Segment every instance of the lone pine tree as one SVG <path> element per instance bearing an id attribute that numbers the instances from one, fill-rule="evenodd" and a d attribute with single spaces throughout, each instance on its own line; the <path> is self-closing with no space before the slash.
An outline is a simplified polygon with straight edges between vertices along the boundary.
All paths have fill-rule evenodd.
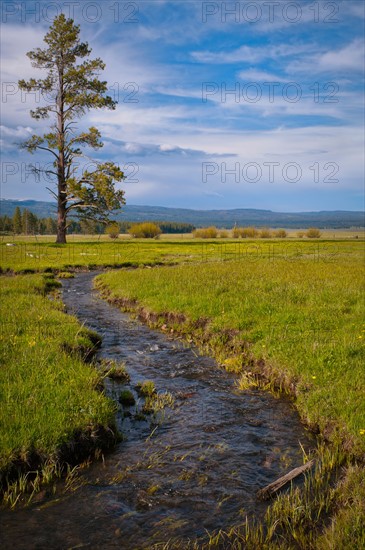
<path id="1" fill-rule="evenodd" d="M 19 88 L 28 91 L 39 91 L 47 103 L 29 112 L 35 120 L 53 118 L 48 134 L 34 135 L 21 145 L 31 153 L 39 150 L 48 152 L 54 158 L 50 169 L 33 168 L 37 172 L 43 172 L 56 183 L 56 191 L 47 188 L 57 200 L 57 243 L 66 243 L 67 219 L 70 212 L 75 212 L 82 219 L 90 219 L 107 223 L 112 210 L 119 209 L 125 203 L 123 190 L 117 190 L 114 185 L 125 177 L 119 166 L 111 162 L 94 162 L 92 170 L 85 170 L 79 175 L 80 166 L 76 159 L 82 157 L 82 146 L 88 146 L 98 150 L 103 146 L 99 130 L 93 126 L 86 132 L 76 132 L 76 120 L 83 116 L 88 110 L 104 108 L 115 109 L 116 102 L 106 95 L 107 83 L 99 80 L 98 75 L 106 66 L 100 58 L 88 59 L 78 63 L 78 59 L 86 58 L 92 53 L 87 43 L 79 42 L 80 27 L 62 14 L 55 18 L 43 41 L 48 45 L 45 49 L 37 48 L 27 53 L 34 67 L 48 71 L 43 79 L 19 80 Z"/>

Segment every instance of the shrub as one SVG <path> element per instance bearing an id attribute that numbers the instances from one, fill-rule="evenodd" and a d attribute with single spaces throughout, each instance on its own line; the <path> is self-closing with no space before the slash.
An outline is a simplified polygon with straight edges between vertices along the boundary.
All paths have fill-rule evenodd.
<path id="1" fill-rule="evenodd" d="M 255 238 L 258 236 L 258 232 L 256 228 L 254 227 L 247 227 L 242 229 L 242 238 Z"/>
<path id="2" fill-rule="evenodd" d="M 116 239 L 119 237 L 120 227 L 118 223 L 116 222 L 109 224 L 105 229 L 105 234 L 110 235 L 108 236 L 112 239 Z"/>
<path id="3" fill-rule="evenodd" d="M 241 232 L 243 228 L 235 227 L 234 227 L 232 231 L 232 237 L 236 239 L 242 237 Z"/>
<path id="4" fill-rule="evenodd" d="M 253 227 L 236 227 L 232 229 L 232 234 L 233 238 L 257 238 L 258 234 L 257 228 Z"/>
<path id="5" fill-rule="evenodd" d="M 277 238 L 285 238 L 287 237 L 287 233 L 286 230 L 282 229 L 279 229 L 274 232 L 274 236 Z"/>
<path id="6" fill-rule="evenodd" d="M 260 232 L 260 238 L 271 238 L 272 236 L 271 231 L 267 228 L 263 228 Z"/>
<path id="7" fill-rule="evenodd" d="M 161 233 L 161 229 L 155 223 L 149 222 L 145 222 L 138 224 L 134 224 L 130 227 L 128 231 L 133 237 L 138 238 L 158 238 Z"/>
<path id="8" fill-rule="evenodd" d="M 305 234 L 304 231 L 298 231 L 296 235 L 297 235 L 298 238 L 303 238 Z"/>
<path id="9" fill-rule="evenodd" d="M 228 238 L 229 236 L 229 234 L 227 230 L 221 230 L 219 233 L 219 238 Z"/>
<path id="10" fill-rule="evenodd" d="M 311 227 L 313 228 L 309 228 L 305 233 L 307 238 L 320 238 L 321 234 L 320 230 L 317 228 Z"/>
<path id="11" fill-rule="evenodd" d="M 206 228 L 196 229 L 193 233 L 194 238 L 200 238 L 204 239 L 217 238 L 218 232 L 217 228 L 215 226 L 211 226 Z"/>

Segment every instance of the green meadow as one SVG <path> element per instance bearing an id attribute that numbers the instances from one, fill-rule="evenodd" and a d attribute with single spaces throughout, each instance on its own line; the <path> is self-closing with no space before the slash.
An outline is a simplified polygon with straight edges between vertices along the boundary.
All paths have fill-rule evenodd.
<path id="1" fill-rule="evenodd" d="M 365 548 L 365 479 L 364 470 L 365 438 L 365 388 L 364 243 L 361 239 L 279 240 L 275 239 L 207 241 L 173 238 L 158 240 L 119 240 L 115 242 L 89 239 L 74 241 L 66 245 L 22 239 L 0 243 L 2 315 L 0 390 L 0 467 L 4 484 L 9 473 L 14 474 L 14 464 L 32 464 L 32 457 L 38 458 L 37 466 L 51 462 L 60 464 L 63 449 L 86 433 L 92 441 L 98 430 L 113 426 L 113 406 L 100 391 L 100 374 L 84 361 L 97 344 L 97 337 L 79 325 L 76 319 L 65 314 L 58 295 L 56 273 L 98 268 L 106 271 L 94 282 L 105 298 L 138 316 L 150 325 L 183 337 L 216 357 L 222 367 L 238 373 L 237 385 L 243 392 L 254 386 L 290 396 L 304 423 L 318 435 L 317 467 L 307 478 L 304 486 L 278 496 L 269 508 L 263 524 L 246 526 L 211 536 L 210 548 Z M 7 500 L 13 506 L 20 490 L 20 484 L 4 492 Z M 180 547 L 172 541 L 165 548 Z M 192 543 L 191 548 L 200 548 L 199 543 Z"/>
<path id="2" fill-rule="evenodd" d="M 365 452 L 365 369 L 364 269 L 362 247 L 361 243 L 349 252 L 349 248 L 339 248 L 336 255 L 328 255 L 324 245 L 320 255 L 242 257 L 237 260 L 203 262 L 199 265 L 184 265 L 106 273 L 96 279 L 109 290 L 111 299 L 124 298 L 135 308 L 135 302 L 157 315 L 152 317 L 154 325 L 165 325 L 171 318 L 172 328 L 194 338 L 196 342 L 205 342 L 227 368 L 239 371 L 249 368 L 257 375 L 264 374 L 267 379 L 295 396 L 297 407 L 304 422 L 326 435 L 329 439 L 342 441 L 346 447 L 356 453 Z M 179 318 L 179 314 L 184 314 L 184 323 Z M 178 321 L 174 323 L 174 313 Z"/>
<path id="3" fill-rule="evenodd" d="M 11 481 L 28 470 L 42 469 L 46 465 L 54 468 L 59 467 L 62 459 L 66 458 L 72 462 L 68 446 L 76 443 L 80 435 L 88 435 L 90 443 L 89 452 L 100 430 L 113 425 L 113 405 L 97 388 L 101 378 L 94 369 L 83 361 L 99 343 L 99 337 L 81 326 L 76 319 L 64 313 L 62 304 L 55 295 L 51 301 L 48 294 L 57 290 L 58 284 L 52 275 L 1 276 L 1 317 L 0 392 L 0 484 L 4 488 L 11 486 Z"/>
<path id="4" fill-rule="evenodd" d="M 4 238 L 0 245 L 0 267 L 3 272 L 27 273 L 47 271 L 106 268 L 138 266 L 143 265 L 187 263 L 198 263 L 214 261 L 228 261 L 236 259 L 246 259 L 251 263 L 266 257 L 272 261 L 279 257 L 287 259 L 307 258 L 315 260 L 325 257 L 329 260 L 336 258 L 340 255 L 357 255 L 363 244 L 362 240 L 357 241 L 348 238 L 312 240 L 294 239 L 259 239 L 255 240 L 245 239 L 236 240 L 226 239 L 207 240 L 184 237 L 179 239 L 172 235 L 167 235 L 157 240 L 135 239 L 121 238 L 114 241 L 92 237 L 87 238 L 71 236 L 67 245 L 54 244 L 49 238 L 20 237 L 12 239 Z"/>
<path id="5" fill-rule="evenodd" d="M 254 255 L 255 243 L 251 243 L 250 254 L 241 254 L 237 248 L 234 259 L 207 255 L 200 263 L 110 272 L 97 277 L 95 284 L 109 301 L 135 314 L 151 326 L 179 335 L 215 356 L 224 368 L 238 373 L 238 388 L 244 391 L 258 387 L 276 393 L 286 393 L 292 398 L 302 420 L 319 438 L 314 471 L 306 475 L 304 484 L 278 496 L 268 508 L 262 523 L 247 520 L 240 528 L 228 528 L 212 535 L 207 544 L 193 543 L 188 548 L 303 549 L 348 549 L 365 547 L 365 406 L 364 393 L 365 381 L 364 252 L 363 243 L 338 243 L 336 250 L 323 241 L 315 248 L 299 245 L 289 248 L 262 248 Z M 180 541 L 171 541 L 165 548 L 180 548 Z"/>

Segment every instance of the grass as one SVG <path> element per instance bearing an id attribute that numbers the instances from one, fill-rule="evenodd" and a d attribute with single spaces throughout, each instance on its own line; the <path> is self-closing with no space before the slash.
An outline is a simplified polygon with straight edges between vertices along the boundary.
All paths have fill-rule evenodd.
<path id="1" fill-rule="evenodd" d="M 120 363 L 114 360 L 110 359 L 103 359 L 99 361 L 99 368 L 102 373 L 104 377 L 107 377 L 111 379 L 126 383 L 130 381 L 130 376 L 126 370 L 126 366 L 124 362 Z"/>
<path id="2" fill-rule="evenodd" d="M 136 387 L 138 394 L 144 397 L 150 397 L 156 394 L 156 390 L 155 385 L 153 381 L 152 381 L 147 380 L 143 382 L 139 382 Z"/>
<path id="3" fill-rule="evenodd" d="M 150 394 L 147 394 L 145 400 L 144 404 L 142 408 L 142 414 L 151 414 L 156 415 L 161 411 L 162 411 L 167 407 L 172 408 L 175 402 L 174 398 L 172 394 L 168 392 L 162 392 L 160 393 L 154 392 Z"/>
<path id="4" fill-rule="evenodd" d="M 52 275 L 23 275 L 1 278 L 1 308 L 0 399 L 0 486 L 8 486 L 15 474 L 41 467 L 44 475 L 52 463 L 56 472 L 60 461 L 64 460 L 72 462 L 76 456 L 92 450 L 93 446 L 106 445 L 102 438 L 102 431 L 113 425 L 114 406 L 97 388 L 101 378 L 95 369 L 84 362 L 98 342 L 96 335 L 82 327 L 75 318 L 64 314 L 62 304 L 54 297 L 51 301 L 46 293 L 58 286 Z"/>
<path id="5" fill-rule="evenodd" d="M 313 261 L 309 258 L 290 261 L 279 258 L 273 262 L 267 257 L 255 262 L 238 261 L 201 264 L 198 271 L 195 265 L 174 266 L 161 269 L 109 272 L 97 278 L 111 291 L 111 298 L 124 298 L 132 304 L 136 301 L 150 313 L 149 319 L 160 327 L 169 320 L 173 329 L 196 335 L 196 341 L 207 342 L 218 358 L 231 370 L 252 367 L 252 358 L 257 364 L 265 363 L 257 370 L 295 394 L 297 407 L 304 421 L 334 441 L 345 439 L 346 447 L 356 454 L 365 452 L 365 403 L 363 398 L 365 350 L 365 324 L 363 302 L 364 272 L 361 246 L 354 252 L 350 262 L 347 254 L 339 254 L 333 262 Z"/>
<path id="6" fill-rule="evenodd" d="M 110 272 L 97 277 L 96 284 L 109 300 L 137 314 L 143 320 L 152 326 L 177 333 L 214 354 L 226 369 L 242 373 L 236 384 L 243 391 L 257 386 L 286 392 L 291 395 L 303 421 L 327 443 L 318 451 L 318 465 L 314 474 L 307 474 L 303 485 L 279 496 L 270 507 L 262 524 L 257 524 L 248 518 L 243 526 L 211 535 L 210 544 L 192 543 L 191 548 L 341 548 L 364 548 L 365 534 L 365 508 L 364 504 L 365 478 L 364 464 L 365 442 L 365 403 L 363 397 L 365 352 L 364 285 L 364 252 L 362 243 L 339 243 L 336 255 L 331 254 L 322 241 L 316 257 L 302 253 L 291 257 L 262 255 L 253 262 L 246 257 L 241 260 L 203 262 L 198 265 L 178 265 L 159 269 Z M 179 547 L 180 542 L 167 543 L 164 548 Z"/>
<path id="7" fill-rule="evenodd" d="M 128 407 L 134 406 L 136 402 L 133 394 L 130 390 L 126 389 L 124 391 L 123 389 L 119 397 L 119 402 L 124 406 L 130 408 Z"/>
<path id="8" fill-rule="evenodd" d="M 365 239 L 365 228 L 357 228 L 345 229 L 333 228 L 331 229 L 321 229 L 321 238 L 334 240 Z M 3 235 L 0 235 L 1 243 L 35 243 L 54 244 L 56 239 L 55 235 Z M 78 234 L 67 235 L 67 244 L 72 244 L 81 242 L 88 243 L 94 242 L 111 244 L 113 242 L 107 234 L 95 235 L 97 234 L 88 234 L 84 235 Z M 175 234 L 165 234 L 160 234 L 159 241 L 190 241 L 193 237 L 193 233 Z M 297 234 L 301 232 L 305 234 L 308 228 L 284 228 L 287 233 L 287 238 L 294 239 L 298 238 Z M 115 242 L 136 241 L 127 233 L 119 235 Z M 232 236 L 232 230 L 219 229 L 219 231 L 227 231 L 230 239 Z M 278 228 L 270 228 L 274 233 Z M 258 226 L 257 230 L 261 229 Z"/>
<path id="9" fill-rule="evenodd" d="M 241 373 L 236 385 L 242 392 L 254 387 L 263 387 L 272 391 L 285 391 L 292 396 L 303 420 L 332 446 L 321 447 L 318 470 L 308 476 L 302 488 L 280 496 L 269 509 L 264 522 L 259 525 L 249 519 L 240 527 L 213 534 L 206 548 L 315 548 L 321 549 L 365 547 L 365 476 L 363 464 L 365 448 L 364 359 L 365 324 L 363 302 L 364 278 L 364 243 L 347 232 L 340 235 L 337 231 L 317 241 L 289 238 L 282 240 L 200 241 L 170 236 L 153 242 L 122 240 L 115 243 L 87 238 L 80 242 L 75 236 L 67 246 L 54 245 L 45 240 L 18 239 L 9 247 L 0 243 L 1 268 L 5 272 L 56 272 L 68 277 L 76 270 L 107 266 L 144 267 L 140 269 L 114 271 L 101 276 L 98 283 L 110 300 L 134 312 L 151 325 L 180 334 L 214 354 L 226 369 Z M 58 475 L 60 451 L 79 433 L 93 434 L 98 426 L 107 426 L 113 416 L 113 406 L 95 389 L 103 375 L 128 379 L 123 365 L 102 365 L 99 374 L 82 360 L 97 340 L 80 326 L 75 318 L 64 315 L 60 302 L 46 298 L 46 294 L 58 285 L 52 274 L 2 277 L 2 344 L 0 378 L 0 469 L 4 474 L 17 461 L 31 463 L 32 455 L 43 458 L 44 479 Z M 40 481 L 21 471 L 19 477 L 9 484 L 5 496 L 11 506 L 17 503 L 19 493 L 32 482 L 38 488 Z M 152 386 L 146 386 L 146 403 L 152 411 L 174 404 L 170 395 L 151 393 Z M 171 542 L 163 548 L 180 547 Z M 164 268 L 146 269 L 162 263 Z M 199 541 L 190 548 L 203 548 Z"/>
<path id="10" fill-rule="evenodd" d="M 314 240 L 274 239 L 262 240 L 243 239 L 237 240 L 228 239 L 218 240 L 193 240 L 186 237 L 179 239 L 175 236 L 168 236 L 158 241 L 151 241 L 140 239 L 131 240 L 121 239 L 115 242 L 74 236 L 67 245 L 56 244 L 44 238 L 35 239 L 23 237 L 8 239 L 4 238 L 0 243 L 0 269 L 4 272 L 28 273 L 48 271 L 67 273 L 77 270 L 109 267 L 136 267 L 144 265 L 187 263 L 203 263 L 213 261 L 225 261 L 235 259 L 246 259 L 252 263 L 262 258 L 269 258 L 273 261 L 280 257 L 290 259 L 302 256 L 316 261 L 325 254 L 329 259 L 337 255 L 340 249 L 342 254 L 351 255 L 353 251 L 363 244 L 361 240 L 353 241 L 346 237 L 342 239 Z"/>

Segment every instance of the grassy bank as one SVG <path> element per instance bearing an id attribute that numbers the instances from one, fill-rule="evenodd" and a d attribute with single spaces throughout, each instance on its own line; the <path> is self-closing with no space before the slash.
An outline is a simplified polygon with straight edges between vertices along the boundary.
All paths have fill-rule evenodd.
<path id="1" fill-rule="evenodd" d="M 252 263 L 241 261 L 200 265 L 199 269 L 192 265 L 107 273 L 98 278 L 110 289 L 113 298 L 125 298 L 132 302 L 136 300 L 148 310 L 161 315 L 151 318 L 156 324 L 164 325 L 170 318 L 173 328 L 195 334 L 197 341 L 207 341 L 229 368 L 252 366 L 251 359 L 256 359 L 258 369 L 284 387 L 295 393 L 297 406 L 303 419 L 333 440 L 339 439 L 346 448 L 357 453 L 365 452 L 365 404 L 362 393 L 365 386 L 364 361 L 365 330 L 363 301 L 364 271 L 361 255 L 353 257 L 352 261 L 339 257 L 335 263 L 328 264 L 306 260 L 291 262 L 280 260 L 273 262 L 263 260 Z"/>
<path id="2" fill-rule="evenodd" d="M 257 384 L 269 388 L 279 388 L 292 394 L 301 419 L 331 445 L 321 449 L 317 471 L 308 478 L 304 488 L 279 497 L 269 509 L 263 526 L 255 526 L 250 523 L 235 531 L 218 534 L 209 547 L 256 548 L 360 548 L 365 546 L 365 475 L 363 466 L 365 449 L 364 354 L 365 328 L 363 295 L 364 285 L 363 251 L 360 244 L 349 254 L 342 249 L 331 259 L 325 256 L 317 260 L 310 257 L 280 258 L 261 257 L 252 263 L 246 260 L 189 265 L 108 273 L 98 277 L 97 284 L 111 301 L 138 314 L 146 322 L 163 330 L 182 334 L 206 349 L 210 349 L 226 368 L 242 372 L 241 387 Z M 333 475 L 337 471 L 340 480 L 333 486 Z"/>
<path id="3" fill-rule="evenodd" d="M 99 446 L 105 446 L 107 442 L 107 427 L 113 423 L 113 406 L 97 388 L 99 376 L 94 368 L 85 364 L 84 359 L 99 341 L 96 335 L 81 327 L 76 319 L 63 313 L 62 304 L 55 299 L 51 301 L 46 293 L 58 285 L 52 276 L 38 275 L 11 277 L 1 277 L 1 329 L 0 408 L 0 485 L 7 486 L 7 479 L 16 479 L 22 472 L 47 465 L 48 469 L 65 461 L 73 462 Z"/>

